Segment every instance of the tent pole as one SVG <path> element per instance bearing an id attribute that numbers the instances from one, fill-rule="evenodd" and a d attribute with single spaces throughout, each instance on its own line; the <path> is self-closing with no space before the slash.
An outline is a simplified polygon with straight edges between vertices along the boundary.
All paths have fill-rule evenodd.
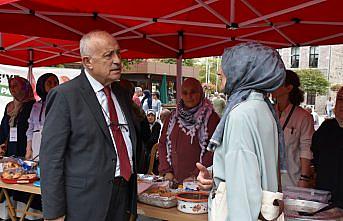
<path id="1" fill-rule="evenodd" d="M 36 83 L 34 81 L 33 70 L 32 72 L 33 66 L 33 59 L 34 53 L 33 49 L 28 49 L 29 55 L 28 69 L 28 73 L 27 78 L 31 85 L 31 86 Z M 33 89 L 35 89 L 34 87 Z"/>
<path id="2" fill-rule="evenodd" d="M 176 83 L 176 89 L 177 103 L 180 101 L 181 97 L 181 93 L 182 75 L 182 66 L 183 52 L 184 54 L 183 47 L 183 32 L 181 31 L 178 32 L 179 40 L 179 52 L 177 56 L 177 66 Z"/>
<path id="3" fill-rule="evenodd" d="M 216 59 L 216 74 L 215 72 L 216 80 L 216 87 L 215 91 L 218 92 L 218 85 L 219 79 L 218 79 L 219 65 L 219 56 L 217 56 Z"/>

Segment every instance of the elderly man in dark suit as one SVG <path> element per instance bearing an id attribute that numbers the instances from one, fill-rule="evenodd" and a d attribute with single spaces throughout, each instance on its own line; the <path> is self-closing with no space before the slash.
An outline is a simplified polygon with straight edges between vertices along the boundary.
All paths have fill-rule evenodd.
<path id="1" fill-rule="evenodd" d="M 121 65 L 120 48 L 115 38 L 105 31 L 93 31 L 83 36 L 80 42 L 80 52 L 84 69 L 78 77 L 52 90 L 47 97 L 46 120 L 42 134 L 42 142 L 40 151 L 41 181 L 43 208 L 43 215 L 46 220 L 63 221 L 100 221 L 129 220 L 130 213 L 136 215 L 136 196 L 137 192 L 135 160 L 136 152 L 136 134 L 130 106 L 131 98 L 123 92 L 118 83 L 121 73 Z"/>

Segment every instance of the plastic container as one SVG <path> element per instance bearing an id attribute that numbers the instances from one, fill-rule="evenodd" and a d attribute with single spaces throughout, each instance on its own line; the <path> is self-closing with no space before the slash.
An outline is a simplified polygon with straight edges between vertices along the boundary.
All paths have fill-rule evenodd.
<path id="1" fill-rule="evenodd" d="M 183 187 L 184 191 L 198 191 L 199 189 L 198 182 L 196 181 L 184 181 L 183 183 Z"/>
<path id="2" fill-rule="evenodd" d="M 143 203 L 159 207 L 166 208 L 174 207 L 177 205 L 177 201 L 175 196 L 176 194 L 169 189 L 168 185 L 166 186 L 160 186 L 161 183 L 158 183 L 151 186 L 149 189 L 142 193 L 138 195 L 138 201 L 142 202 Z"/>
<path id="3" fill-rule="evenodd" d="M 328 191 L 313 189 L 309 188 L 293 187 L 286 187 L 283 191 L 284 199 L 292 199 L 305 200 L 318 202 L 327 204 L 331 198 L 331 193 Z"/>
<path id="4" fill-rule="evenodd" d="M 163 197 L 156 195 L 144 193 L 139 195 L 138 196 L 138 201 L 146 204 L 163 208 L 168 208 L 175 207 L 177 204 L 177 198 L 176 200 L 175 196 L 169 197 Z"/>
<path id="5" fill-rule="evenodd" d="M 182 212 L 192 214 L 200 214 L 207 213 L 208 211 L 208 193 L 206 192 L 185 192 L 177 194 L 176 198 L 178 202 L 177 205 L 178 203 L 177 209 Z"/>

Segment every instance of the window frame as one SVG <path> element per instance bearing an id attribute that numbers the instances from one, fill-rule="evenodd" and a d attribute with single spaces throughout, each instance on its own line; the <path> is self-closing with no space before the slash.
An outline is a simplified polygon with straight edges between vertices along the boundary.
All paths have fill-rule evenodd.
<path id="1" fill-rule="evenodd" d="M 300 48 L 298 47 L 292 47 L 291 50 L 291 68 L 299 68 L 300 58 Z"/>
<path id="2" fill-rule="evenodd" d="M 319 54 L 319 47 L 317 46 L 312 46 L 310 47 L 309 58 L 309 67 L 312 68 L 318 68 Z"/>

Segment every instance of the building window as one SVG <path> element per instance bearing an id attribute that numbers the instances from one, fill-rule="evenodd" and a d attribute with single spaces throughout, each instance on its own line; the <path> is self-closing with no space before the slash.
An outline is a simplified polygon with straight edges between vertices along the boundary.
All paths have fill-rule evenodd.
<path id="1" fill-rule="evenodd" d="M 299 47 L 292 47 L 291 50 L 291 68 L 298 68 L 299 66 L 299 59 L 300 55 L 299 50 L 300 52 Z"/>
<path id="2" fill-rule="evenodd" d="M 313 46 L 315 47 L 310 47 L 309 63 L 309 67 L 312 68 L 317 68 L 318 66 L 319 49 L 319 47 L 317 46 Z"/>
<path id="3" fill-rule="evenodd" d="M 315 105 L 316 95 L 315 93 L 307 93 L 307 105 Z"/>

